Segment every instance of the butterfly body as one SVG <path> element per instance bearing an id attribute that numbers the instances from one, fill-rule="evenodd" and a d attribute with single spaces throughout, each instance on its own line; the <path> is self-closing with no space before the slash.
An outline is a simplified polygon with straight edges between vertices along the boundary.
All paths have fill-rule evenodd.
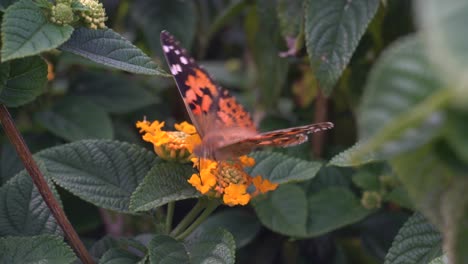
<path id="1" fill-rule="evenodd" d="M 226 160 L 246 154 L 258 148 L 265 147 L 287 147 L 297 145 L 305 142 L 309 134 L 333 128 L 333 123 L 326 122 L 278 130 L 263 133 L 259 133 L 252 120 L 249 113 L 227 91 L 216 84 L 206 71 L 195 62 L 175 38 L 164 30 L 161 34 L 161 41 L 164 53 L 172 75 L 176 81 L 178 89 L 183 99 L 189 115 L 201 138 L 201 144 L 195 147 L 194 152 L 197 156 L 218 160 Z"/>

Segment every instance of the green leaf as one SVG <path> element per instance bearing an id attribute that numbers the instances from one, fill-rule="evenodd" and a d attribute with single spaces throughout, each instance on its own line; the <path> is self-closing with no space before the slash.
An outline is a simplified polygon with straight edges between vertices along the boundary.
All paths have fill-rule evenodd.
<path id="1" fill-rule="evenodd" d="M 159 163 L 154 166 L 146 175 L 144 179 L 132 195 L 130 205 L 130 210 L 135 211 L 146 211 L 163 205 L 169 202 L 192 198 L 200 196 L 199 192 L 191 185 L 187 181 L 190 177 L 195 172 L 191 166 L 187 164 L 173 163 Z"/>
<path id="2" fill-rule="evenodd" d="M 225 26 L 234 19 L 238 17 L 246 8 L 249 4 L 247 0 L 236 0 L 230 2 L 229 6 L 227 6 L 224 10 L 220 11 L 209 25 L 208 33 L 205 41 L 208 41 Z M 210 69 L 207 71 L 211 73 Z"/>
<path id="3" fill-rule="evenodd" d="M 395 203 L 404 208 L 411 209 L 409 210 L 414 210 L 414 206 L 408 193 L 405 188 L 401 187 L 397 187 L 384 195 L 382 200 Z"/>
<path id="4" fill-rule="evenodd" d="M 431 264 L 449 264 L 449 262 L 447 256 L 443 255 L 434 259 L 430 262 L 428 263 Z"/>
<path id="5" fill-rule="evenodd" d="M 129 252 L 121 249 L 115 248 L 110 249 L 110 250 L 103 254 L 99 261 L 99 264 L 120 264 L 137 263 L 141 258 L 137 256 L 136 256 Z"/>
<path id="6" fill-rule="evenodd" d="M 27 172 L 23 170 L 16 175 L 0 188 L 0 236 L 23 236 L 43 234 L 52 234 L 61 235 L 62 231 L 51 213 Z M 49 174 L 42 162 L 39 162 L 39 166 L 44 175 Z M 51 189 L 54 191 L 52 183 L 50 183 Z"/>
<path id="7" fill-rule="evenodd" d="M 336 155 L 329 161 L 328 165 L 343 167 L 352 167 L 357 166 L 376 161 L 380 159 L 377 152 L 367 152 L 361 155 L 355 155 L 363 153 L 361 149 L 366 143 L 358 141 L 351 147 Z"/>
<path id="8" fill-rule="evenodd" d="M 281 185 L 278 189 L 265 195 L 257 197 L 253 201 L 254 208 L 262 224 L 276 232 L 287 235 L 301 238 L 318 236 L 355 222 L 362 220 L 372 212 L 362 207 L 358 198 L 346 188 L 340 187 L 331 187 L 318 192 L 310 193 L 306 193 L 299 186 L 291 185 Z"/>
<path id="9" fill-rule="evenodd" d="M 282 35 L 285 37 L 294 37 L 298 36 L 303 27 L 304 17 L 304 0 L 277 0 L 277 13 L 280 24 Z"/>
<path id="10" fill-rule="evenodd" d="M 36 120 L 54 134 L 69 141 L 74 141 L 84 139 L 100 138 L 105 139 L 111 139 L 113 136 L 113 129 L 111 120 L 107 113 L 98 106 L 88 101 L 84 98 L 76 97 L 66 97 L 59 101 L 52 109 L 46 111 L 35 113 Z"/>
<path id="11" fill-rule="evenodd" d="M 385 264 L 404 264 L 408 263 L 421 264 L 426 264 L 434 258 L 442 254 L 442 250 L 441 246 L 442 238 L 438 231 L 420 214 L 417 213 L 410 217 L 400 230 L 394 240 L 385 258 Z"/>
<path id="12" fill-rule="evenodd" d="M 70 38 L 73 31 L 73 27 L 68 25 L 60 26 L 49 22 L 44 13 L 32 0 L 21 0 L 10 6 L 5 12 L 2 23 L 2 39 L 1 60 L 4 62 L 12 59 L 35 55 L 56 48 Z"/>
<path id="13" fill-rule="evenodd" d="M 159 100 L 146 90 L 134 80 L 124 76 L 114 74 L 96 73 L 88 73 L 79 76 L 76 85 L 78 89 L 74 94 L 84 97 L 97 105 L 101 108 L 110 113 L 126 113 L 159 102 Z"/>
<path id="14" fill-rule="evenodd" d="M 235 208 L 228 210 L 224 210 L 211 216 L 207 219 L 198 227 L 191 234 L 188 238 L 189 239 L 194 236 L 199 236 L 201 233 L 220 228 L 226 229 L 228 231 L 233 235 L 236 242 L 236 248 L 238 249 L 245 246 L 253 240 L 257 236 L 260 231 L 261 225 L 253 214 L 246 211 L 240 208 Z"/>
<path id="15" fill-rule="evenodd" d="M 19 0 L 0 0 L 0 11 L 4 12 L 10 5 L 18 1 Z"/>
<path id="16" fill-rule="evenodd" d="M 441 109 L 452 95 L 451 90 L 442 88 L 442 84 L 437 78 L 426 57 L 420 39 L 413 35 L 398 41 L 385 51 L 371 72 L 366 85 L 358 117 L 358 125 L 361 141 L 366 141 L 360 149 L 358 156 L 377 150 L 382 153 L 378 157 L 386 157 L 418 147 L 435 137 L 439 132 L 444 119 Z"/>
<path id="17" fill-rule="evenodd" d="M 308 207 L 307 230 L 307 236 L 318 236 L 359 221 L 368 216 L 373 211 L 365 209 L 361 204 L 360 201 L 351 191 L 346 188 L 340 187 L 332 187 L 315 193 L 308 194 Z"/>
<path id="18" fill-rule="evenodd" d="M 155 235 L 148 245 L 149 250 L 150 262 L 156 264 L 170 264 L 187 263 L 191 263 L 189 255 L 185 248 L 183 243 L 178 241 L 171 237 L 166 235 Z"/>
<path id="19" fill-rule="evenodd" d="M 421 34 L 428 49 L 428 54 L 434 62 L 434 65 L 448 84 L 457 89 L 457 96 L 453 99 L 461 101 L 465 106 L 467 101 L 466 75 L 468 68 L 468 54 L 465 49 L 468 44 L 468 35 L 459 33 L 466 30 L 468 11 L 468 2 L 457 0 L 451 0 L 442 2 L 435 0 L 423 1 L 425 0 L 417 0 L 414 9 L 416 13 L 421 30 Z"/>
<path id="20" fill-rule="evenodd" d="M 47 81 L 47 66 L 45 62 L 42 58 L 36 56 L 12 61 L 0 64 L 0 71 L 2 88 L 0 88 L 0 102 L 10 107 L 16 107 L 30 102 L 43 92 L 43 89 Z"/>
<path id="21" fill-rule="evenodd" d="M 281 184 L 296 181 L 304 181 L 315 177 L 322 165 L 320 162 L 310 161 L 306 161 L 288 156 L 286 155 L 274 152 L 261 151 L 250 154 L 256 160 L 256 164 L 253 167 L 245 169 L 247 173 L 253 176 L 261 175 L 262 177 L 275 183 L 279 183 Z"/>
<path id="22" fill-rule="evenodd" d="M 19 158 L 13 146 L 8 142 L 6 142 L 1 145 L 0 150 L 0 186 L 15 175 L 24 168 L 23 164 Z"/>
<path id="23" fill-rule="evenodd" d="M 137 0 L 132 3 L 130 11 L 131 16 L 135 23 L 139 25 L 143 31 L 150 48 L 159 58 L 163 59 L 162 48 L 160 42 L 160 34 L 162 30 L 167 30 L 176 37 L 180 41 L 182 46 L 190 50 L 195 33 L 197 22 L 197 14 L 196 7 L 193 1 L 175 1 L 155 0 L 151 1 L 141 0 Z"/>
<path id="24" fill-rule="evenodd" d="M 256 84 L 259 88 L 258 95 L 260 96 L 256 102 L 266 109 L 273 107 L 277 107 L 282 88 L 286 80 L 286 76 L 288 69 L 288 63 L 286 59 L 279 56 L 279 54 L 285 47 L 281 36 L 276 14 L 276 5 L 275 1 L 265 0 L 258 0 L 251 9 L 247 17 L 246 24 L 247 41 L 252 53 L 257 72 Z"/>
<path id="25" fill-rule="evenodd" d="M 60 49 L 66 51 L 82 56 L 93 61 L 110 67 L 138 74 L 157 75 L 168 75 L 158 67 L 149 57 L 127 40 L 117 33 L 110 29 L 94 30 L 83 28 L 77 28 L 74 32 L 70 39 L 61 46 Z"/>
<path id="26" fill-rule="evenodd" d="M 60 264 L 73 263 L 76 261 L 76 257 L 70 247 L 64 243 L 62 238 L 60 237 L 48 235 L 41 235 L 43 236 L 21 237 L 8 237 L 0 238 L 0 262 L 5 263 L 37 263 Z"/>
<path id="27" fill-rule="evenodd" d="M 164 263 L 165 264 L 191 263 L 195 264 L 202 263 L 235 263 L 235 242 L 233 237 L 228 231 L 221 229 L 214 229 L 192 236 L 184 242 L 180 242 L 169 236 L 163 235 L 156 235 L 148 245 L 150 258 L 151 263 L 160 264 Z"/>
<path id="28" fill-rule="evenodd" d="M 374 172 L 372 172 L 368 170 L 360 169 L 354 174 L 352 179 L 354 183 L 355 184 L 362 189 L 365 190 L 379 191 L 381 188 L 379 177 L 380 175 Z"/>
<path id="29" fill-rule="evenodd" d="M 276 232 L 287 235 L 302 237 L 306 235 L 307 213 L 307 198 L 305 192 L 298 186 L 291 184 L 281 185 L 275 191 L 256 197 L 252 202 L 255 210 L 259 218 L 263 225 Z"/>
<path id="30" fill-rule="evenodd" d="M 35 155 L 43 160 L 52 179 L 59 185 L 82 199 L 100 207 L 122 212 L 129 212 L 130 197 L 134 191 L 154 164 L 158 161 L 154 154 L 138 146 L 116 141 L 102 140 L 83 140 L 47 149 L 39 152 Z"/>
<path id="31" fill-rule="evenodd" d="M 468 112 L 458 109 L 458 111 L 449 111 L 447 115 L 447 122 L 446 126 L 444 130 L 444 135 L 447 142 L 460 159 L 468 163 L 468 138 L 466 135 L 466 131 L 468 131 L 468 125 L 466 121 L 468 117 Z"/>
<path id="32" fill-rule="evenodd" d="M 223 229 L 217 228 L 219 229 L 210 230 L 206 232 L 202 233 L 197 236 L 190 237 L 190 239 L 186 239 L 185 244 L 190 257 L 192 263 L 206 263 L 211 262 L 218 263 L 235 264 L 235 253 L 236 247 L 234 237 L 227 231 Z"/>
<path id="33" fill-rule="evenodd" d="M 358 1 L 336 0 L 331 1 L 325 0 L 306 0 L 305 9 L 305 35 L 307 51 L 309 55 L 310 63 L 322 89 L 326 95 L 330 95 L 335 84 L 346 67 L 350 60 L 352 55 L 357 47 L 361 38 L 365 32 L 369 23 L 377 11 L 380 1 L 376 0 L 364 0 Z"/>

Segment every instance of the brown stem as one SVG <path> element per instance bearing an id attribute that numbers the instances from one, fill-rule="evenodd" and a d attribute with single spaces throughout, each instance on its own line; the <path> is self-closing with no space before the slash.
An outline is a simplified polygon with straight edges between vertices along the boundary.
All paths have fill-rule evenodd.
<path id="1" fill-rule="evenodd" d="M 318 123 L 321 122 L 326 122 L 328 117 L 328 111 L 327 113 L 328 105 L 328 100 L 323 94 L 321 90 L 319 89 L 315 104 L 315 111 L 314 122 Z M 325 138 L 326 134 L 322 132 L 318 133 L 316 133 L 312 134 L 312 142 L 313 146 L 312 147 L 313 153 L 315 158 L 320 158 L 322 155 Z"/>
<path id="2" fill-rule="evenodd" d="M 59 204 L 53 195 L 47 183 L 32 156 L 32 155 L 25 142 L 15 125 L 12 118 L 5 105 L 0 104 L 0 121 L 4 129 L 5 133 L 16 150 L 26 169 L 46 204 L 64 232 L 65 236 L 76 253 L 83 263 L 88 264 L 94 263 L 93 259 L 80 240 L 76 232 L 73 228 Z"/>

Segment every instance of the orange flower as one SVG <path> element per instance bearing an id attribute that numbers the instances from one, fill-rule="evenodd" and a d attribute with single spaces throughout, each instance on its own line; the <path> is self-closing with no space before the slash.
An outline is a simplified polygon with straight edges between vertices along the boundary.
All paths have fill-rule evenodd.
<path id="1" fill-rule="evenodd" d="M 257 195 L 260 193 L 266 193 L 266 192 L 275 190 L 278 186 L 278 185 L 279 184 L 270 182 L 268 179 L 264 179 L 259 175 L 255 177 L 254 177 L 252 181 L 253 185 L 255 186 L 256 190 L 254 194 Z"/>
<path id="2" fill-rule="evenodd" d="M 247 205 L 251 198 L 250 194 L 247 193 L 247 188 L 245 185 L 239 184 L 230 184 L 229 186 L 224 189 L 224 192 L 223 201 L 226 205 L 230 206 L 241 205 Z"/>

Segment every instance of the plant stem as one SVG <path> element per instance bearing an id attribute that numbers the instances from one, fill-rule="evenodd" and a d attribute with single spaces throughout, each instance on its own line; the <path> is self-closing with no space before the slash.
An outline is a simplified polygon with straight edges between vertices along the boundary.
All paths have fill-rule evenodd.
<path id="1" fill-rule="evenodd" d="M 5 105 L 0 104 L 0 120 L 5 133 L 17 152 L 32 180 L 52 214 L 64 232 L 66 238 L 82 262 L 86 264 L 94 263 L 93 259 L 79 238 L 78 235 L 70 223 L 50 189 L 45 179 L 33 158 L 32 155 L 25 142 L 15 125 L 12 118 Z"/>
<path id="2" fill-rule="evenodd" d="M 177 226 L 172 230 L 171 235 L 173 236 L 177 236 L 183 230 L 189 226 L 205 207 L 205 202 L 201 199 L 199 199 L 196 204 L 191 210 Z"/>
<path id="3" fill-rule="evenodd" d="M 216 201 L 211 201 L 206 207 L 206 208 L 198 218 L 184 231 L 179 235 L 175 237 L 178 240 L 182 240 L 192 233 L 207 217 L 218 207 L 219 203 Z"/>
<path id="4" fill-rule="evenodd" d="M 323 92 L 319 89 L 316 100 L 315 105 L 315 111 L 314 122 L 318 123 L 321 122 L 326 122 L 328 117 L 328 99 L 324 96 Z M 313 153 L 315 158 L 320 158 L 322 155 L 325 138 L 326 134 L 322 132 L 323 133 L 316 133 L 312 134 L 312 141 L 313 145 L 312 147 Z"/>
<path id="5" fill-rule="evenodd" d="M 165 223 L 166 233 L 168 234 L 170 233 L 172 226 L 173 217 L 174 213 L 175 206 L 175 202 L 169 202 L 167 206 L 166 219 L 166 225 Z"/>

